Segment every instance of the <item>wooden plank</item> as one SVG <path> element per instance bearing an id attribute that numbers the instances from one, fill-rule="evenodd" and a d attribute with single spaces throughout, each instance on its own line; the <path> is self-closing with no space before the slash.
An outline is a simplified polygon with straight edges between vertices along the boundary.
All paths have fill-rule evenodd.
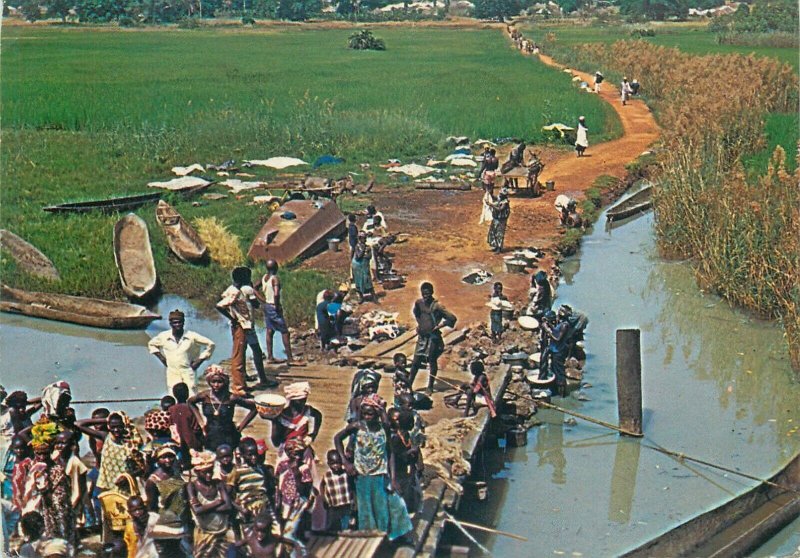
<path id="1" fill-rule="evenodd" d="M 391 351 L 404 344 L 417 336 L 416 330 L 409 330 L 395 338 L 379 343 L 371 343 L 362 349 L 349 356 L 355 357 L 377 357 L 382 356 Z"/>

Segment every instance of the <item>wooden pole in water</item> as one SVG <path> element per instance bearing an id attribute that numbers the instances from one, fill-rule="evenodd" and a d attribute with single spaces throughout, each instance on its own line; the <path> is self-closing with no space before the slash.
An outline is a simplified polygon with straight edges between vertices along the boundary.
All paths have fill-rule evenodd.
<path id="1" fill-rule="evenodd" d="M 616 331 L 616 370 L 619 422 L 621 429 L 632 433 L 637 436 L 642 436 L 642 405 L 640 329 L 621 329 Z"/>

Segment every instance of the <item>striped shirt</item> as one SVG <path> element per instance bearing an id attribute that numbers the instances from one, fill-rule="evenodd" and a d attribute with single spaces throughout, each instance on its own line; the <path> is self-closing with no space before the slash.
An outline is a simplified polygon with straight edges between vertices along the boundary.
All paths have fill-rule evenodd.
<path id="1" fill-rule="evenodd" d="M 227 476 L 227 484 L 235 488 L 236 494 L 235 498 L 237 503 L 243 507 L 250 510 L 258 510 L 265 506 L 267 502 L 267 496 L 266 481 L 264 473 L 258 470 L 248 466 L 239 466 Z"/>

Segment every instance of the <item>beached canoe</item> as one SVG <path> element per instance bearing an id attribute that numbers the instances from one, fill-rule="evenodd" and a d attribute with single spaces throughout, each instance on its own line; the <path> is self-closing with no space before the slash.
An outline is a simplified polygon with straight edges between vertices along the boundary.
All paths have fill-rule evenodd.
<path id="1" fill-rule="evenodd" d="M 118 269 L 123 290 L 127 295 L 133 298 L 144 298 L 155 289 L 157 282 L 157 277 L 147 225 L 143 220 L 133 213 L 129 213 L 116 223 L 114 229 L 113 242 L 115 261 Z"/>
<path id="2" fill-rule="evenodd" d="M 626 218 L 645 211 L 652 207 L 652 186 L 647 186 L 638 192 L 620 202 L 607 211 L 606 216 L 608 221 L 612 222 Z"/>
<path id="3" fill-rule="evenodd" d="M 0 232 L 0 240 L 3 250 L 7 251 L 16 262 L 19 268 L 32 275 L 55 281 L 59 280 L 60 276 L 52 261 L 34 246 L 12 232 L 2 229 Z"/>
<path id="4" fill-rule="evenodd" d="M 156 219 L 166 236 L 169 247 L 178 258 L 187 263 L 199 263 L 206 259 L 208 252 L 208 248 L 194 228 L 170 205 L 161 199 L 158 203 L 156 210 Z"/>
<path id="5" fill-rule="evenodd" d="M 160 199 L 161 193 L 150 193 L 146 194 L 107 199 L 78 202 L 60 204 L 43 208 L 44 211 L 55 213 L 82 213 L 95 211 L 106 212 L 106 213 L 128 211 L 141 207 L 147 204 L 156 202 Z"/>
<path id="6" fill-rule="evenodd" d="M 642 558 L 654 556 L 687 557 L 693 556 L 714 557 L 734 557 L 747 556 L 800 515 L 800 454 L 797 454 L 784 468 L 769 479 L 769 483 L 765 482 L 722 505 L 688 521 L 623 555 L 623 558 Z"/>
<path id="7" fill-rule="evenodd" d="M 151 312 L 145 307 L 128 303 L 59 294 L 26 291 L 2 285 L 0 289 L 0 311 L 94 327 L 116 329 L 136 329 L 143 328 L 161 316 Z"/>

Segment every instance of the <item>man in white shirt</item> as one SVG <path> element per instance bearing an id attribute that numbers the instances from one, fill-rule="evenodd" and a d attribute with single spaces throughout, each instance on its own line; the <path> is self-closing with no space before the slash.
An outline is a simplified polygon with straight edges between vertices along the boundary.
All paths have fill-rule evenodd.
<path id="1" fill-rule="evenodd" d="M 152 338 L 148 344 L 149 351 L 166 366 L 166 378 L 167 386 L 169 393 L 175 384 L 183 382 L 194 392 L 195 382 L 195 372 L 201 364 L 212 356 L 216 344 L 209 339 L 195 332 L 184 329 L 185 321 L 185 314 L 179 310 L 175 310 L 169 313 L 169 323 L 171 330 L 165 331 Z"/>

